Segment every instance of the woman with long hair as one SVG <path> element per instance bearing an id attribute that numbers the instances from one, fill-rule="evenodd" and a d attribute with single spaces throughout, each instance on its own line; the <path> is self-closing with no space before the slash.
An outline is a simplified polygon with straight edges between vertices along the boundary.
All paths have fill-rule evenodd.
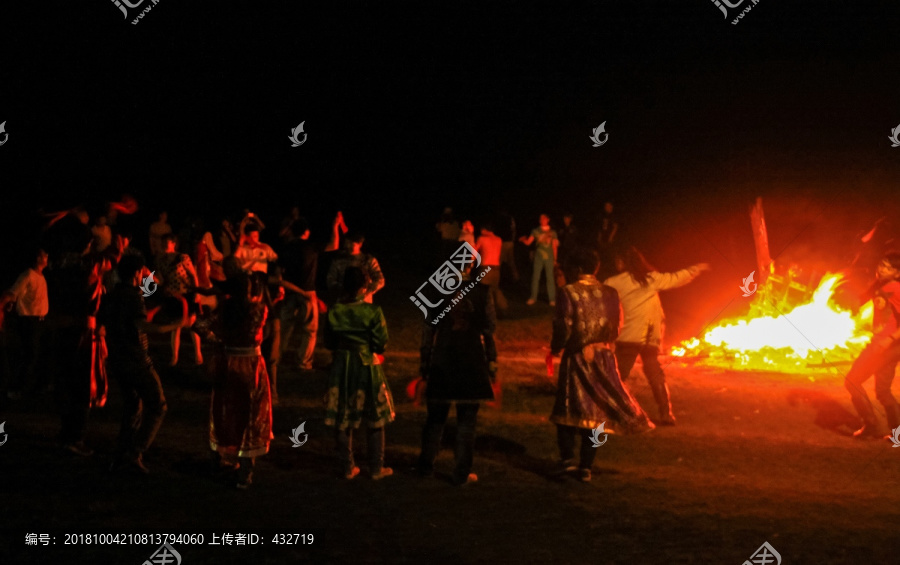
<path id="1" fill-rule="evenodd" d="M 631 246 L 615 251 L 614 264 L 618 274 L 607 279 L 604 284 L 616 288 L 624 313 L 624 324 L 616 341 L 615 354 L 622 381 L 626 380 L 639 354 L 642 360 L 644 372 L 658 406 L 660 415 L 657 425 L 674 425 L 675 421 L 664 373 L 658 359 L 664 328 L 665 318 L 658 292 L 686 285 L 694 280 L 700 273 L 709 269 L 709 264 L 702 263 L 671 273 L 658 273 L 635 247 Z"/>

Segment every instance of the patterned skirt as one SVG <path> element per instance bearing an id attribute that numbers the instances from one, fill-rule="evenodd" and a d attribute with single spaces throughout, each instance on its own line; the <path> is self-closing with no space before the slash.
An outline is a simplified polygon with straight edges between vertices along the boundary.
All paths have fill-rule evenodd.
<path id="1" fill-rule="evenodd" d="M 225 461 L 233 461 L 239 457 L 251 458 L 267 453 L 272 439 L 272 417 L 269 381 L 265 362 L 258 348 L 229 349 L 212 359 L 211 369 L 214 380 L 210 413 L 210 445 L 213 450 L 218 451 Z"/>
<path id="2" fill-rule="evenodd" d="M 592 430 L 605 422 L 617 432 L 628 434 L 645 432 L 656 428 L 619 377 L 614 354 L 610 350 L 587 345 L 583 349 L 564 352 L 560 363 L 557 396 L 550 421 L 557 424 Z"/>
<path id="3" fill-rule="evenodd" d="M 326 409 L 325 424 L 341 430 L 349 428 L 357 429 L 364 418 L 370 428 L 379 428 L 394 420 L 395 414 L 393 398 L 381 365 L 374 362 L 370 353 L 366 348 L 362 351 L 334 350 L 332 367 L 329 379 L 329 388 L 326 400 Z"/>

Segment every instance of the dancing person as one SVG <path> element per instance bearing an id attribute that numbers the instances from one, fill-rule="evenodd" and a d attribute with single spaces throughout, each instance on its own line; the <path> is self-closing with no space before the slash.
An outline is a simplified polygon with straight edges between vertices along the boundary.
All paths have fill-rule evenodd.
<path id="1" fill-rule="evenodd" d="M 365 420 L 367 427 L 367 452 L 371 477 L 378 481 L 394 472 L 384 464 L 385 426 L 394 420 L 395 414 L 393 398 L 384 373 L 382 362 L 388 334 L 385 318 L 380 307 L 364 302 L 369 288 L 365 273 L 359 267 L 349 266 L 344 270 L 343 293 L 339 302 L 328 310 L 325 338 L 327 348 L 334 352 L 326 404 L 325 424 L 335 428 L 336 448 L 341 474 L 347 479 L 354 479 L 361 470 L 354 464 L 352 433 Z"/>
<path id="2" fill-rule="evenodd" d="M 164 252 L 158 257 L 158 261 L 163 293 L 167 298 L 171 316 L 179 318 L 186 316 L 189 320 L 189 327 L 193 326 L 199 313 L 199 297 L 195 290 L 199 287 L 197 272 L 189 255 L 177 251 L 178 238 L 172 234 L 168 234 L 163 237 Z M 173 331 L 170 339 L 171 353 L 170 367 L 174 367 L 178 364 L 181 338 L 181 327 Z M 203 361 L 200 336 L 192 330 L 190 334 L 193 344 L 196 365 L 201 365 Z"/>
<path id="3" fill-rule="evenodd" d="M 499 216 L 497 225 L 499 228 L 497 235 L 502 239 L 501 256 L 501 265 L 508 265 L 513 282 L 518 282 L 519 278 L 515 255 L 516 227 L 515 219 L 505 211 L 501 211 Z"/>
<path id="4" fill-rule="evenodd" d="M 524 236 L 519 239 L 524 245 L 529 246 L 536 241 L 536 249 L 534 254 L 531 290 L 531 295 L 527 302 L 527 306 L 535 304 L 538 296 L 541 273 L 545 274 L 549 302 L 550 306 L 555 306 L 556 292 L 554 269 L 557 259 L 559 241 L 556 233 L 550 226 L 550 218 L 545 214 L 541 214 L 539 218 L 539 227 L 535 228 L 528 237 Z"/>
<path id="5" fill-rule="evenodd" d="M 289 227 L 290 238 L 286 244 L 281 257 L 282 275 L 281 282 L 285 288 L 285 299 L 281 309 L 281 330 L 282 356 L 289 346 L 294 329 L 298 329 L 301 339 L 298 349 L 299 367 L 301 371 L 312 371 L 318 324 L 318 300 L 315 287 L 318 254 L 315 245 L 309 240 L 310 232 L 305 218 L 299 217 L 294 220 Z"/>
<path id="6" fill-rule="evenodd" d="M 279 257 L 270 246 L 260 241 L 260 228 L 258 223 L 249 220 L 256 217 L 251 214 L 242 222 L 242 232 L 246 236 L 233 255 L 241 261 L 242 268 L 246 271 L 268 274 L 268 263 L 276 261 Z"/>
<path id="7" fill-rule="evenodd" d="M 601 262 L 601 270 L 605 279 L 616 274 L 614 267 L 613 247 L 614 241 L 619 230 L 619 225 L 613 213 L 613 204 L 607 201 L 604 205 L 604 209 L 599 219 L 599 223 L 597 235 L 597 244 Z"/>
<path id="8" fill-rule="evenodd" d="M 683 286 L 693 281 L 700 273 L 709 269 L 709 264 L 701 263 L 673 273 L 658 273 L 635 247 L 630 246 L 615 253 L 615 267 L 618 274 L 607 279 L 604 284 L 617 290 L 624 313 L 624 325 L 618 336 L 615 353 L 622 381 L 627 379 L 638 355 L 642 358 L 644 372 L 659 410 L 659 418 L 656 423 L 662 425 L 676 425 L 670 399 L 670 395 L 663 370 L 658 360 L 664 329 L 665 318 L 658 292 Z"/>
<path id="9" fill-rule="evenodd" d="M 205 231 L 195 247 L 196 266 L 198 289 L 211 290 L 215 284 L 220 285 L 225 282 L 225 277 L 222 262 L 225 257 L 216 246 L 211 232 Z M 218 304 L 214 295 L 209 296 L 201 295 L 199 302 L 201 309 L 205 306 L 210 310 L 214 310 Z"/>
<path id="10" fill-rule="evenodd" d="M 347 289 L 342 286 L 345 270 L 350 267 L 360 268 L 366 274 L 368 285 L 364 298 L 365 302 L 371 304 L 374 294 L 383 288 L 386 283 L 377 259 L 373 256 L 362 252 L 362 247 L 365 241 L 365 237 L 360 231 L 352 231 L 347 234 L 345 241 L 345 248 L 332 262 L 329 268 L 327 279 L 328 288 L 333 297 L 349 292 L 353 293 L 354 289 Z"/>
<path id="11" fill-rule="evenodd" d="M 230 221 L 226 218 L 221 221 L 219 233 L 219 240 L 222 252 L 225 258 L 231 257 L 237 249 L 238 245 L 238 237 L 234 234 L 233 227 Z"/>
<path id="12" fill-rule="evenodd" d="M 872 404 L 862 385 L 874 374 L 876 397 L 885 409 L 888 424 L 891 430 L 900 427 L 900 405 L 890 391 L 897 364 L 900 360 L 900 252 L 893 251 L 886 253 L 876 269 L 876 277 L 865 297 L 873 300 L 873 338 L 853 364 L 845 379 L 845 386 L 850 393 L 852 402 L 864 424 L 853 435 L 858 438 L 881 437 L 879 426 Z"/>
<path id="13" fill-rule="evenodd" d="M 132 470 L 145 474 L 150 473 L 143 461 L 143 454 L 153 442 L 167 411 L 166 401 L 161 383 L 148 352 L 148 333 L 169 333 L 188 324 L 187 316 L 175 323 L 164 325 L 152 323 L 152 318 L 156 311 L 147 312 L 140 287 L 145 267 L 142 257 L 125 254 L 117 266 L 120 282 L 101 305 L 97 323 L 102 326 L 101 333 L 105 335 L 108 347 L 107 367 L 110 376 L 118 380 L 124 404 L 120 431 L 115 455 L 110 470 Z"/>
<path id="14" fill-rule="evenodd" d="M 281 228 L 279 232 L 279 237 L 283 243 L 286 243 L 292 239 L 292 227 L 294 223 L 301 219 L 300 210 L 299 206 L 295 205 L 291 208 L 289 215 L 282 219 Z"/>
<path id="15" fill-rule="evenodd" d="M 599 227 L 597 237 L 597 243 L 601 245 L 609 245 L 613 243 L 619 229 L 619 225 L 613 213 L 613 204 L 607 201 L 604 205 L 604 210 L 600 217 Z"/>
<path id="16" fill-rule="evenodd" d="M 458 242 L 466 242 L 474 248 L 476 242 L 474 232 L 474 226 L 471 221 L 465 220 L 462 224 L 460 234 L 458 238 Z"/>
<path id="17" fill-rule="evenodd" d="M 337 211 L 335 218 L 333 220 L 329 237 L 329 241 L 323 250 L 319 253 L 317 261 L 316 287 L 320 296 L 329 296 L 328 276 L 331 266 L 335 259 L 343 255 L 341 236 L 342 233 L 346 235 L 349 230 L 345 222 L 341 211 Z M 321 297 L 319 301 L 321 304 Z"/>
<path id="18" fill-rule="evenodd" d="M 102 252 L 112 244 L 112 232 L 110 227 L 107 223 L 107 218 L 103 216 L 98 217 L 96 224 L 91 229 L 93 236 L 93 241 L 94 251 L 98 252 Z"/>
<path id="19" fill-rule="evenodd" d="M 91 408 L 105 406 L 108 389 L 106 366 L 106 342 L 97 323 L 97 315 L 106 292 L 103 286 L 104 275 L 117 263 L 116 257 L 107 251 L 103 253 L 93 253 L 84 258 L 73 254 L 54 263 L 48 283 L 49 290 L 54 300 L 53 318 L 57 333 L 55 360 L 59 363 L 57 379 L 60 391 L 61 425 L 59 437 L 64 449 L 81 456 L 90 456 L 94 452 L 84 442 Z"/>
<path id="20" fill-rule="evenodd" d="M 565 213 L 563 217 L 563 225 L 558 231 L 559 244 L 558 257 L 558 264 L 565 266 L 571 263 L 568 260 L 570 255 L 578 248 L 578 243 L 579 232 L 573 221 L 573 215 L 570 213 Z M 578 276 L 573 273 L 571 276 L 571 280 L 575 280 Z M 570 274 L 566 272 L 566 281 L 570 279 Z"/>
<path id="21" fill-rule="evenodd" d="M 459 246 L 459 239 L 461 231 L 459 222 L 455 218 L 452 208 L 446 207 L 435 226 L 437 231 L 441 234 L 440 257 L 440 261 L 444 261 L 448 259 Z"/>
<path id="22" fill-rule="evenodd" d="M 452 481 L 456 486 L 477 482 L 478 476 L 472 472 L 476 423 L 481 400 L 494 400 L 493 386 L 497 370 L 497 353 L 494 338 L 496 319 L 491 292 L 486 285 L 476 284 L 471 290 L 464 294 L 447 315 L 435 327 L 427 321 L 424 325 L 420 353 L 420 376 L 426 381 L 427 418 L 422 434 L 422 445 L 416 472 L 423 476 L 433 475 L 434 463 L 440 449 L 442 433 L 452 404 L 456 406 L 457 429 L 455 464 Z M 463 274 L 463 284 L 471 284 L 471 265 Z"/>
<path id="23" fill-rule="evenodd" d="M 267 309 L 263 299 L 264 288 L 256 277 L 242 272 L 225 283 L 231 293 L 209 323 L 210 334 L 218 340 L 219 346 L 210 366 L 213 383 L 210 414 L 210 444 L 216 465 L 237 471 L 235 486 L 240 489 L 247 489 L 252 482 L 256 458 L 267 453 L 272 439 L 272 401 L 266 363 L 261 352 Z"/>
<path id="24" fill-rule="evenodd" d="M 508 305 L 505 297 L 500 287 L 501 273 L 502 239 L 492 232 L 492 222 L 485 222 L 482 227 L 480 235 L 474 247 L 481 257 L 481 272 L 486 272 L 479 283 L 488 287 L 497 311 L 498 317 L 506 312 Z"/>
<path id="25" fill-rule="evenodd" d="M 7 395 L 12 401 L 21 399 L 26 386 L 38 387 L 36 372 L 38 363 L 42 356 L 42 342 L 45 328 L 44 321 L 49 311 L 49 301 L 47 283 L 43 273 L 48 264 L 49 256 L 43 248 L 38 248 L 33 257 L 33 264 L 19 276 L 13 286 L 0 297 L 0 309 L 5 310 L 15 302 L 16 327 L 22 348 L 22 359 L 8 390 Z"/>
<path id="26" fill-rule="evenodd" d="M 550 348 L 552 357 L 561 355 L 556 398 L 550 421 L 556 424 L 560 461 L 553 474 L 559 476 L 578 470 L 580 481 L 589 482 L 592 476 L 591 468 L 596 454 L 590 432 L 611 420 L 617 432 L 638 433 L 656 428 L 620 379 L 613 350 L 621 322 L 619 301 L 615 289 L 600 283 L 595 277 L 599 264 L 597 254 L 588 248 L 575 252 L 571 259 L 573 270 L 578 273 L 578 281 L 563 287 L 553 320 L 553 333 Z M 582 436 L 578 462 L 576 467 L 574 447 L 576 434 Z"/>
<path id="27" fill-rule="evenodd" d="M 162 238 L 167 235 L 172 233 L 172 227 L 167 223 L 168 216 L 166 211 L 162 211 L 158 216 L 158 220 L 150 225 L 149 232 L 149 242 L 151 258 L 154 258 L 165 251 L 165 246 Z"/>

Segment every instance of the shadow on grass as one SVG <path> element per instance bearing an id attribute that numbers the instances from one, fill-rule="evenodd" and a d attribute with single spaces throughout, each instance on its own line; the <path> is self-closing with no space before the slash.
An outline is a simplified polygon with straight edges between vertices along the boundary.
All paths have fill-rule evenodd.
<path id="1" fill-rule="evenodd" d="M 822 428 L 844 436 L 852 435 L 852 431 L 860 427 L 860 421 L 858 417 L 850 412 L 838 402 L 825 393 L 802 389 L 795 389 L 788 392 L 787 400 L 790 406 L 795 406 L 802 404 L 810 406 L 816 413 L 814 424 Z"/>

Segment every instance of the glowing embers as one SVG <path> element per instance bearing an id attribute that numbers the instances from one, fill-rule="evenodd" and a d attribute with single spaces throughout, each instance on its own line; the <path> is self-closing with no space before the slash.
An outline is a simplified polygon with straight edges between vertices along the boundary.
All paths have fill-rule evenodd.
<path id="1" fill-rule="evenodd" d="M 687 340 L 670 352 L 673 357 L 696 358 L 697 363 L 734 369 L 776 371 L 790 373 L 808 372 L 813 368 L 849 364 L 856 358 L 871 338 L 872 304 L 868 303 L 855 314 L 831 302 L 835 290 L 843 275 L 826 274 L 808 302 L 792 307 L 775 309 L 767 300 L 768 292 L 758 293 L 752 308 L 753 314 L 725 321 L 705 333 L 702 338 Z"/>

